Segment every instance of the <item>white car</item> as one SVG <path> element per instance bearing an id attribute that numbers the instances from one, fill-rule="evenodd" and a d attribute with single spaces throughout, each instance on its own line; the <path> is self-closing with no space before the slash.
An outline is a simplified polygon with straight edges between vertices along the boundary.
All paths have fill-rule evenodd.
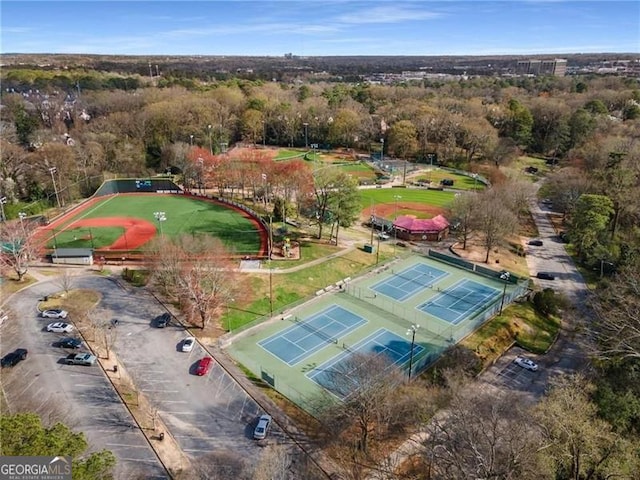
<path id="1" fill-rule="evenodd" d="M 538 370 L 538 366 L 536 363 L 529 359 L 525 357 L 523 357 L 519 356 L 515 358 L 514 363 L 515 363 L 521 367 L 531 371 L 536 371 Z"/>
<path id="2" fill-rule="evenodd" d="M 44 318 L 65 319 L 67 318 L 68 314 L 68 312 L 64 310 L 60 309 L 50 309 L 42 312 L 41 315 Z"/>
<path id="3" fill-rule="evenodd" d="M 74 327 L 71 325 L 67 323 L 61 322 L 56 322 L 48 325 L 46 328 L 48 332 L 61 333 L 69 333 L 73 331 Z"/>
<path id="4" fill-rule="evenodd" d="M 390 238 L 391 237 L 387 234 L 383 232 L 382 232 L 378 234 L 378 238 L 381 240 L 389 240 Z"/>
<path id="5" fill-rule="evenodd" d="M 195 342 L 195 338 L 193 337 L 186 337 L 182 342 L 181 348 L 182 352 L 191 352 L 194 346 Z"/>
<path id="6" fill-rule="evenodd" d="M 272 420 L 271 416 L 265 414 L 259 417 L 257 426 L 255 428 L 253 435 L 254 439 L 260 440 L 265 439 L 268 433 Z"/>

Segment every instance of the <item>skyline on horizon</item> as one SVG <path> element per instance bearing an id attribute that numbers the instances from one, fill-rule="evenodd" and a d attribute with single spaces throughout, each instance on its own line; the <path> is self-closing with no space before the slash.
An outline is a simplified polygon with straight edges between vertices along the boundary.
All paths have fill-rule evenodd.
<path id="1" fill-rule="evenodd" d="M 2 53 L 134 55 L 237 56 L 281 56 L 288 52 L 298 56 L 331 56 L 546 55 L 590 53 L 640 53 L 640 1 L 574 1 L 552 0 L 490 1 L 356 1 L 352 0 L 272 1 L 229 0 L 225 1 L 33 1 L 2 1 Z"/>

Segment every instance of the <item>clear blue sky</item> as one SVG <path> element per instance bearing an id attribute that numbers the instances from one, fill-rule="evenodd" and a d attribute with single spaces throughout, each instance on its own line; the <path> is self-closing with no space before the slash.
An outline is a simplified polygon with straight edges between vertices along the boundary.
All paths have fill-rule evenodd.
<path id="1" fill-rule="evenodd" d="M 445 55 L 546 54 L 604 52 L 631 53 L 640 52 L 640 1 L 563 1 L 559 0 L 461 1 L 314 0 L 246 1 L 222 0 L 190 1 L 10 1 L 2 0 L 1 5 L 1 53 L 73 53 L 139 55 L 281 55 L 288 53 L 305 56 L 340 55 Z"/>

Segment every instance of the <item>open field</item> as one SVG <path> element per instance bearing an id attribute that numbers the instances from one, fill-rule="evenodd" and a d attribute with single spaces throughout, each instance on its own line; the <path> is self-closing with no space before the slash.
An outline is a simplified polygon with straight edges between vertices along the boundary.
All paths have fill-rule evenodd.
<path id="1" fill-rule="evenodd" d="M 155 194 L 131 194 L 105 197 L 50 228 L 51 235 L 46 247 L 68 248 L 72 247 L 99 248 L 109 248 L 119 250 L 133 250 L 138 249 L 157 234 L 175 237 L 182 235 L 208 235 L 219 238 L 226 246 L 237 254 L 255 255 L 261 250 L 261 236 L 257 222 L 239 210 L 214 202 L 186 196 Z M 160 221 L 155 217 L 158 212 L 163 213 L 164 220 Z"/>

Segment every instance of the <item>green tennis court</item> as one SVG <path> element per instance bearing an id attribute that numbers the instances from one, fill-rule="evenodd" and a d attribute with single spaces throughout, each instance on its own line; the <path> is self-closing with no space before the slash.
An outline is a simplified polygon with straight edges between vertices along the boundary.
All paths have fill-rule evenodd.
<path id="1" fill-rule="evenodd" d="M 334 390 L 330 373 L 344 363 L 353 352 L 383 354 L 406 371 L 411 363 L 412 373 L 417 373 L 437 359 L 446 349 L 465 338 L 498 312 L 500 308 L 522 294 L 526 289 L 514 276 L 507 282 L 500 280 L 500 272 L 489 271 L 486 267 L 466 265 L 459 259 L 453 257 L 449 263 L 426 256 L 414 255 L 380 268 L 359 278 L 331 286 L 328 292 L 288 312 L 276 320 L 235 335 L 227 349 L 235 359 L 301 407 L 313 413 L 316 399 L 321 392 L 329 392 L 339 399 L 347 393 Z M 415 344 L 413 349 L 407 332 L 415 326 Z"/>

